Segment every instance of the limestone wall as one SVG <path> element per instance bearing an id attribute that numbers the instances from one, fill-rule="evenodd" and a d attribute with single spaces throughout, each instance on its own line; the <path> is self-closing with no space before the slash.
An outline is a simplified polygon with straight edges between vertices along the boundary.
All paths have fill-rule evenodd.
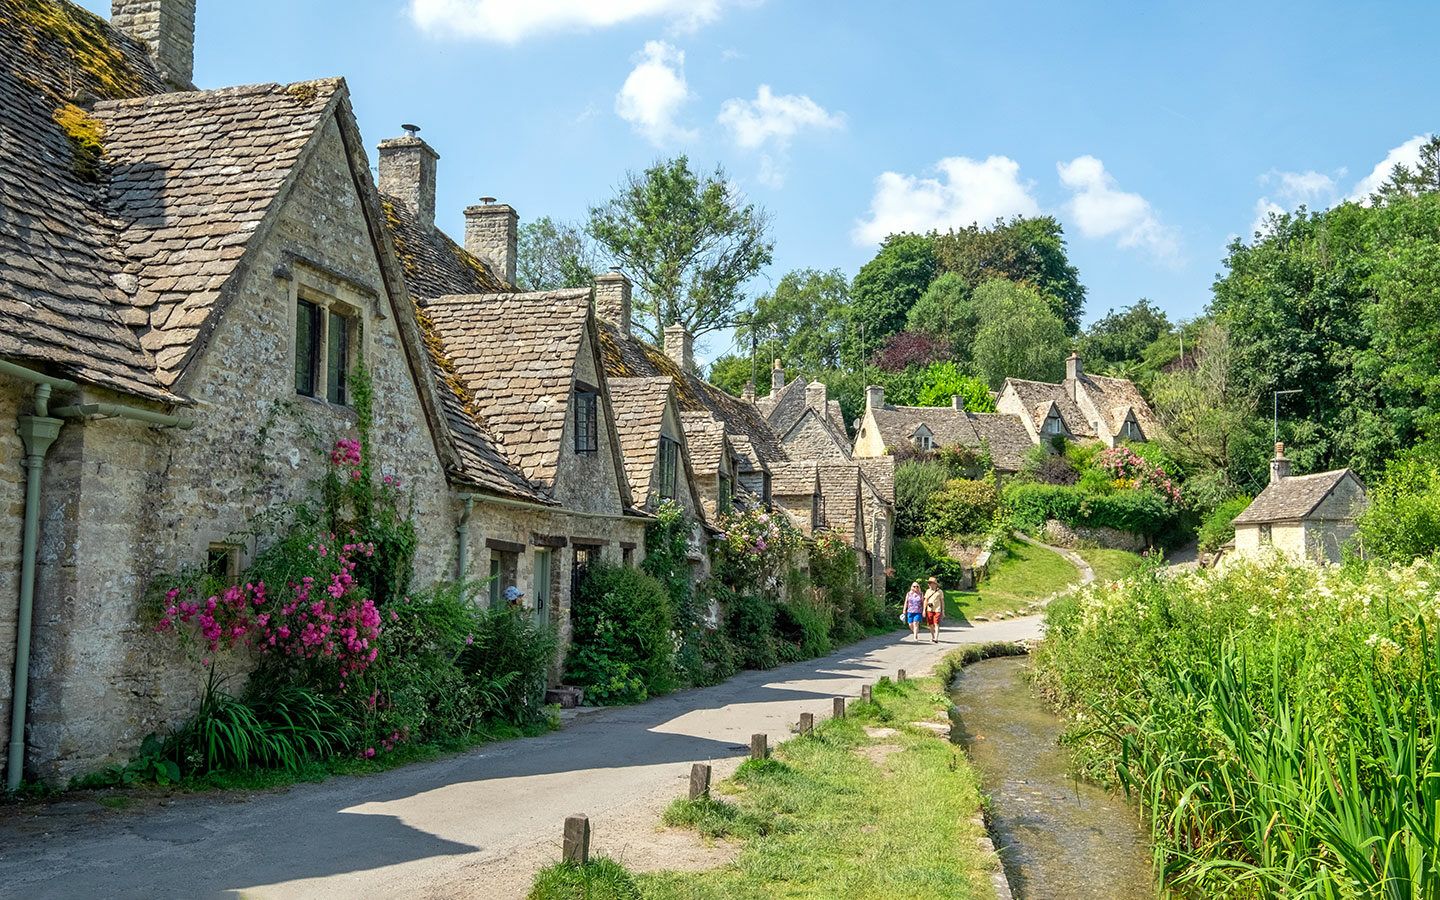
<path id="1" fill-rule="evenodd" d="M 1147 548 L 1148 542 L 1144 536 L 1135 533 L 1107 527 L 1073 526 L 1057 520 L 1052 519 L 1045 522 L 1042 538 L 1046 543 L 1067 548 L 1075 548 L 1096 547 L 1141 552 Z"/>

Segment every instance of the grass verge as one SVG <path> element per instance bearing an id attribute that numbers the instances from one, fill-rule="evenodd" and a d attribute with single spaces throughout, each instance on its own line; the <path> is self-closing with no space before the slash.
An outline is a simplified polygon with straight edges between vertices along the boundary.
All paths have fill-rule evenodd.
<path id="1" fill-rule="evenodd" d="M 702 836 L 739 841 L 741 850 L 733 863 L 707 871 L 634 874 L 635 894 L 624 888 L 578 893 L 558 881 L 559 865 L 541 872 L 530 900 L 603 900 L 638 897 L 650 900 L 720 900 L 724 898 L 990 898 L 993 857 L 976 843 L 985 833 L 976 818 L 982 804 L 976 776 L 959 747 L 930 730 L 910 723 L 944 721 L 949 705 L 943 686 L 967 658 L 1014 651 L 997 646 L 956 652 L 932 676 L 897 684 L 883 678 L 874 688 L 872 703 L 852 702 L 845 718 L 821 722 L 813 735 L 793 738 L 776 747 L 770 760 L 744 762 L 733 777 L 716 786 L 714 799 L 696 802 L 677 800 L 664 815 L 668 825 L 695 828 Z M 871 738 L 866 727 L 886 726 L 895 732 Z"/>
<path id="2" fill-rule="evenodd" d="M 1140 555 L 1129 551 L 1114 549 L 1078 549 L 1074 551 L 1086 561 L 1094 571 L 1096 581 L 1104 583 L 1118 580 L 1130 574 L 1141 566 L 1144 561 Z"/>
<path id="3" fill-rule="evenodd" d="M 1079 581 L 1079 572 L 1073 565 L 1053 551 L 1017 541 L 1007 543 L 1005 555 L 992 563 L 989 576 L 973 591 L 946 591 L 947 615 L 972 620 L 979 616 L 991 617 L 1003 613 L 1018 611 Z"/>

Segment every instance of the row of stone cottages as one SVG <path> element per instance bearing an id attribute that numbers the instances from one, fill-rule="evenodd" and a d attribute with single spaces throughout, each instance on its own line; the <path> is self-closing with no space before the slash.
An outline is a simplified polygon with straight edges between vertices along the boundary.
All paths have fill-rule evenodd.
<path id="1" fill-rule="evenodd" d="M 420 532 L 419 584 L 461 576 L 521 587 L 534 614 L 566 633 L 573 584 L 595 559 L 630 564 L 643 559 L 645 527 L 660 498 L 674 498 L 695 516 L 694 565 L 701 576 L 717 514 L 735 501 L 787 510 L 805 532 L 832 528 L 855 546 L 877 590 L 892 553 L 893 463 L 853 461 L 835 403 L 810 398 L 837 430 L 826 454 L 791 444 L 752 400 L 725 395 L 696 376 L 689 333 L 668 329 L 663 352 L 630 334 L 630 282 L 618 271 L 598 277 L 593 288 L 528 294 L 514 289 L 517 219 L 510 206 L 489 202 L 466 209 L 463 244 L 435 227 L 436 152 L 413 133 L 380 144 L 377 188 L 342 79 L 197 91 L 191 83 L 195 0 L 116 0 L 110 23 L 64 1 L 0 0 L 0 418 L 17 423 L 0 434 L 0 710 L 12 727 L 5 750 L 8 774 L 62 778 L 126 756 L 147 734 L 175 723 L 194 703 L 198 679 L 165 641 L 136 620 L 151 577 L 197 563 L 235 571 L 257 548 L 233 536 L 259 514 L 300 498 L 325 463 L 317 449 L 355 430 L 346 377 L 363 361 L 374 383 L 373 459 L 412 490 Z"/>

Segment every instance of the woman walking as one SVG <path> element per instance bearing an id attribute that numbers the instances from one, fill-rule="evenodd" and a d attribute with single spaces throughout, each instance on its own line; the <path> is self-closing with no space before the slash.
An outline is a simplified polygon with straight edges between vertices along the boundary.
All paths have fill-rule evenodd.
<path id="1" fill-rule="evenodd" d="M 932 643 L 938 642 L 939 625 L 945 609 L 945 597 L 936 577 L 932 576 L 928 579 L 927 588 L 923 598 L 925 624 L 930 628 Z"/>
<path id="2" fill-rule="evenodd" d="M 921 592 L 919 582 L 912 582 L 904 601 L 904 610 L 902 618 L 909 627 L 913 637 L 918 643 L 918 627 L 923 618 L 924 597 Z"/>

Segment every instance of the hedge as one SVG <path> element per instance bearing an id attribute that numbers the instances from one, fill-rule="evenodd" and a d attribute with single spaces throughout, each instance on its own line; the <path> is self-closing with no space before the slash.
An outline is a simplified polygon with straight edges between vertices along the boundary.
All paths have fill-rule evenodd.
<path id="1" fill-rule="evenodd" d="M 1006 516 L 1014 526 L 1027 531 L 1040 530 L 1047 519 L 1056 519 L 1070 526 L 1106 527 L 1153 537 L 1164 534 L 1174 527 L 1177 512 L 1157 493 L 1150 490 L 1122 490 L 1107 494 L 1095 494 L 1076 487 L 1033 483 L 1011 483 L 1003 491 L 1003 505 Z"/>

